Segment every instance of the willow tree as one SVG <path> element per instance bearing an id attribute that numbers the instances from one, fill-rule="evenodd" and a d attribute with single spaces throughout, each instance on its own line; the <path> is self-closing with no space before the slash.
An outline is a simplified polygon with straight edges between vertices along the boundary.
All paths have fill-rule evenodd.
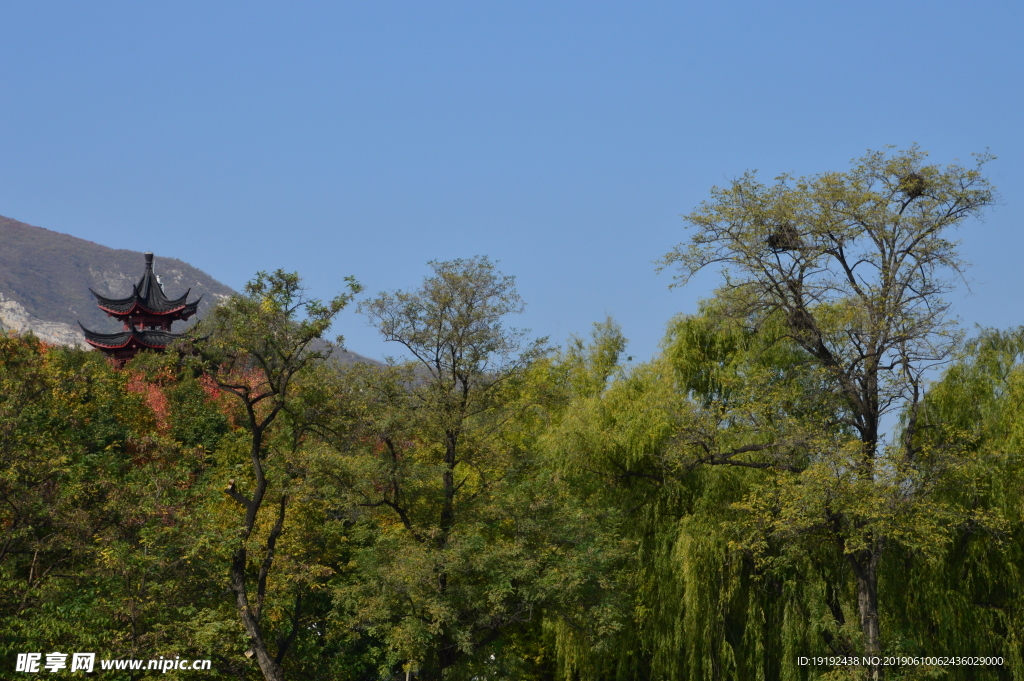
<path id="1" fill-rule="evenodd" d="M 969 509 L 968 521 L 955 528 L 950 542 L 927 561 L 899 559 L 887 571 L 886 582 L 900 620 L 894 625 L 910 633 L 929 650 L 970 650 L 974 655 L 1004 657 L 1004 667 L 982 671 L 968 668 L 949 670 L 948 678 L 1021 678 L 1024 673 L 1024 462 L 1021 456 L 1024 432 L 1019 404 L 1024 398 L 1024 327 L 1000 331 L 986 330 L 968 344 L 961 358 L 944 371 L 941 379 L 930 385 L 917 417 L 928 427 L 919 430 L 919 447 L 942 447 L 954 442 L 965 454 L 955 469 L 945 471 L 934 495 L 939 503 Z"/>
<path id="2" fill-rule="evenodd" d="M 700 314 L 673 319 L 661 355 L 654 361 L 616 372 L 605 385 L 575 395 L 564 417 L 555 422 L 549 441 L 562 478 L 568 479 L 594 515 L 622 519 L 613 530 L 637 547 L 630 565 L 618 575 L 627 585 L 633 620 L 591 641 L 564 627 L 558 632 L 561 661 L 581 678 L 622 681 L 640 678 L 675 679 L 806 679 L 807 668 L 793 668 L 796 656 L 829 653 L 812 621 L 821 621 L 828 608 L 815 602 L 823 581 L 807 565 L 834 568 L 834 556 L 806 550 L 804 559 L 778 561 L 786 542 L 755 536 L 761 517 L 750 513 L 749 502 L 774 491 L 773 476 L 790 474 L 815 438 L 808 425 L 820 422 L 822 405 L 804 389 L 815 376 L 804 370 L 799 353 L 777 340 L 776 323 L 765 322 L 757 332 L 724 317 L 714 301 L 707 301 Z M 788 452 L 781 454 L 771 444 L 786 442 Z"/>
<path id="3" fill-rule="evenodd" d="M 762 469 L 776 481 L 774 492 L 747 501 L 756 526 L 766 535 L 829 541 L 841 553 L 854 582 L 863 653 L 877 657 L 884 647 L 879 620 L 878 573 L 887 544 L 902 541 L 927 543 L 940 529 L 908 526 L 909 519 L 928 520 L 927 489 L 933 478 L 920 473 L 922 462 L 939 456 L 917 445 L 924 374 L 949 359 L 960 337 L 943 298 L 962 275 L 964 266 L 950 232 L 994 203 L 994 191 L 980 170 L 988 155 L 978 156 L 974 167 L 928 165 L 925 154 L 915 147 L 903 152 L 873 152 L 855 161 L 851 170 L 800 178 L 784 175 L 766 186 L 750 171 L 723 188 L 713 188 L 710 199 L 684 218 L 695 233 L 663 258 L 662 267 L 679 268 L 676 285 L 684 284 L 705 267 L 721 266 L 723 282 L 717 293 L 719 314 L 747 325 L 780 324 L 782 340 L 799 349 L 808 378 L 803 385 L 825 409 L 803 427 L 801 437 L 782 437 L 772 428 L 759 428 L 757 419 L 747 419 L 750 442 L 721 446 L 713 431 L 691 441 L 692 463 Z M 883 424 L 887 414 L 907 414 L 900 438 L 887 437 Z M 882 666 L 872 665 L 868 677 L 882 678 Z M 839 649 L 854 650 L 856 641 L 838 642 Z"/>

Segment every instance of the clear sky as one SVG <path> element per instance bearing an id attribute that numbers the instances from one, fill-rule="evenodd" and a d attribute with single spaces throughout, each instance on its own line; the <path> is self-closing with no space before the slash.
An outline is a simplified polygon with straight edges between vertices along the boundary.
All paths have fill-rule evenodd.
<path id="1" fill-rule="evenodd" d="M 686 237 L 681 219 L 718 185 L 752 168 L 765 178 L 842 169 L 868 149 L 917 143 L 942 164 L 988 149 L 999 157 L 988 169 L 1003 198 L 984 223 L 962 230 L 963 252 L 972 263 L 973 294 L 953 298 L 963 321 L 1003 327 L 1024 323 L 1024 229 L 1024 39 L 1024 2 L 554 2 L 74 2 L 0 2 L 0 214 L 104 244 L 181 258 L 236 289 L 261 268 L 299 270 L 316 296 L 330 297 L 352 273 L 370 292 L 415 287 L 431 260 L 487 254 L 516 278 L 529 308 L 515 324 L 560 342 L 610 315 L 621 323 L 638 360 L 652 356 L 672 314 L 691 311 L 714 284 L 712 275 L 685 289 L 669 291 L 670 274 L 655 275 L 653 262 Z M 336 327 L 354 351 L 378 357 L 390 352 L 363 320 L 347 310 Z"/>

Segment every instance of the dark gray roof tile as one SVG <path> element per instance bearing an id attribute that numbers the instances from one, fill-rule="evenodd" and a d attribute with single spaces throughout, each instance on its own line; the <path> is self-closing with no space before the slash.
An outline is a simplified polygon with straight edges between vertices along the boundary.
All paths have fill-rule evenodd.
<path id="1" fill-rule="evenodd" d="M 130 296 L 118 299 L 110 298 L 100 295 L 90 288 L 90 292 L 94 295 L 101 309 L 116 317 L 129 314 L 138 309 L 153 314 L 167 315 L 174 314 L 177 319 L 187 319 L 195 314 L 199 301 L 198 299 L 192 303 L 186 303 L 191 289 L 187 290 L 184 295 L 174 299 L 168 298 L 156 277 L 153 266 L 153 253 L 145 253 L 145 270 L 139 282 L 133 286 L 133 291 Z"/>

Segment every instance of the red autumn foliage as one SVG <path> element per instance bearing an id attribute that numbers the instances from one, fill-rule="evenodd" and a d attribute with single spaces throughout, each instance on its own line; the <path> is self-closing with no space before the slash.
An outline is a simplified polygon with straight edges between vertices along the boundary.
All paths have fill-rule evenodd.
<path id="1" fill-rule="evenodd" d="M 221 394 L 221 392 L 215 380 L 208 374 L 204 374 L 197 380 L 211 402 L 217 401 Z"/>
<path id="2" fill-rule="evenodd" d="M 170 412 L 168 400 L 161 387 L 155 383 L 148 381 L 140 373 L 132 373 L 126 384 L 126 389 L 130 392 L 141 395 L 145 403 L 153 413 L 156 423 L 158 432 L 165 434 L 170 430 Z"/>

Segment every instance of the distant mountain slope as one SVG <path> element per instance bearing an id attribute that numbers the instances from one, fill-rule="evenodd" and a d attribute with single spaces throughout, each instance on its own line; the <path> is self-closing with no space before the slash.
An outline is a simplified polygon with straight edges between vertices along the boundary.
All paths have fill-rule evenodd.
<path id="1" fill-rule="evenodd" d="M 129 295 L 133 286 L 143 274 L 145 264 L 142 252 L 111 248 L 69 235 L 30 225 L 0 215 L 0 320 L 6 328 L 21 332 L 31 329 L 41 339 L 60 344 L 86 346 L 77 322 L 95 331 L 106 332 L 121 330 L 121 325 L 98 308 L 89 288 L 104 296 L 121 297 Z M 199 318 L 211 307 L 235 292 L 202 271 L 174 258 L 165 258 L 156 253 L 153 265 L 167 295 L 174 298 L 191 288 L 190 301 L 202 295 L 198 313 Z M 342 361 L 372 361 L 350 352 L 338 353 L 336 358 Z M 178 332 L 188 326 L 179 322 L 173 329 Z"/>
<path id="2" fill-rule="evenodd" d="M 97 331 L 115 331 L 122 327 L 98 308 L 89 288 L 105 296 L 126 297 L 143 273 L 144 261 L 142 253 L 121 249 L 114 249 L 68 235 L 0 217 L 0 314 L 6 326 L 20 330 L 29 325 L 37 335 L 62 343 L 77 342 L 81 337 L 77 322 Z M 160 257 L 157 253 L 154 266 L 167 293 L 174 298 L 191 288 L 190 300 L 202 295 L 199 316 L 210 306 L 231 295 L 233 291 L 203 272 L 177 259 Z"/>

